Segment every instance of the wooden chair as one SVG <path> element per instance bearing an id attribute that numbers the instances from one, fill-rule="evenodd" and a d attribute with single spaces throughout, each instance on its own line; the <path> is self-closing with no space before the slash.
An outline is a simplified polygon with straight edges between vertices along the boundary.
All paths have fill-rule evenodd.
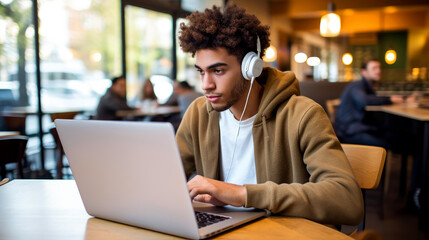
<path id="1" fill-rule="evenodd" d="M 401 197 L 405 196 L 406 189 L 407 175 L 407 165 L 408 157 L 409 153 L 405 152 L 401 152 L 403 153 L 397 153 L 401 155 L 401 163 L 400 182 L 399 180 L 400 188 L 399 186 L 400 191 L 400 195 Z M 326 106 L 327 112 L 332 124 L 336 123 L 335 122 L 336 114 L 337 109 L 340 104 L 340 99 L 331 99 L 326 101 Z M 391 162 L 393 153 L 390 150 L 387 154 L 388 161 L 387 162 L 385 171 L 386 173 L 385 181 L 385 185 L 383 190 L 385 194 L 386 194 L 389 188 L 390 182 L 390 176 L 391 172 L 390 167 L 391 164 L 388 164 Z M 380 214 L 380 217 L 383 217 L 383 214 Z"/>
<path id="2" fill-rule="evenodd" d="M 16 114 L 18 115 L 3 115 L 1 116 L 4 120 L 6 126 L 6 130 L 9 131 L 16 131 L 20 132 L 21 135 L 26 135 L 26 115 L 20 115 Z"/>
<path id="3" fill-rule="evenodd" d="M 57 158 L 56 161 L 56 169 L 57 175 L 56 175 L 58 179 L 62 179 L 63 177 L 63 173 L 62 171 L 64 167 L 69 167 L 64 165 L 63 160 L 65 154 L 57 131 L 55 127 L 50 129 L 50 132 L 54 139 L 55 143 L 55 149 Z M 56 119 L 74 119 L 75 116 L 81 112 L 62 112 L 60 113 L 56 113 L 50 114 L 50 116 L 53 123 Z"/>
<path id="4" fill-rule="evenodd" d="M 332 124 L 334 124 L 336 115 L 336 111 L 337 109 L 340 104 L 340 99 L 336 98 L 338 99 L 330 99 L 326 100 L 326 108 L 327 112 Z"/>
<path id="5" fill-rule="evenodd" d="M 349 236 L 357 240 L 383 240 L 382 236 L 377 232 L 373 230 L 366 230 L 355 233 L 354 233 Z"/>
<path id="6" fill-rule="evenodd" d="M 17 172 L 17 178 L 23 178 L 23 157 L 25 156 L 26 146 L 28 141 L 28 137 L 24 136 L 13 136 L 7 137 L 0 138 L 0 178 L 5 178 L 7 173 L 6 165 L 11 163 L 15 163 Z"/>
<path id="7" fill-rule="evenodd" d="M 364 202 L 365 204 L 365 189 L 376 189 L 379 185 L 383 170 L 386 156 L 386 151 L 384 148 L 380 147 L 362 145 L 348 144 L 342 144 L 342 147 L 349 161 L 354 174 L 358 182 L 363 194 Z M 364 213 L 364 219 L 358 227 L 358 231 L 365 229 L 366 212 Z M 365 210 L 366 211 L 366 207 L 364 204 Z"/>

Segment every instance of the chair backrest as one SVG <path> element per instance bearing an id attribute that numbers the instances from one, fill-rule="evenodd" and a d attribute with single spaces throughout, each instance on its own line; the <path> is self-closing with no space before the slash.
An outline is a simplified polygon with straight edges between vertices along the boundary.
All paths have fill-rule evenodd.
<path id="1" fill-rule="evenodd" d="M 299 81 L 300 91 L 301 95 L 309 98 L 313 100 L 322 106 L 326 111 L 326 100 L 331 99 L 340 98 L 343 91 L 348 85 L 351 82 L 342 82 L 314 81 Z"/>
<path id="2" fill-rule="evenodd" d="M 64 152 L 59 136 L 57 131 L 55 127 L 50 129 L 50 132 L 53 137 L 57 147 L 58 147 L 61 152 L 61 153 L 65 153 Z"/>
<path id="3" fill-rule="evenodd" d="M 23 167 L 22 160 L 25 154 L 26 146 L 28 141 L 28 137 L 24 136 L 12 136 L 10 137 L 6 137 L 0 138 L 0 165 L 1 171 L 0 173 L 1 177 L 5 177 L 6 174 L 5 165 L 9 163 L 17 163 L 18 178 L 23 178 Z"/>
<path id="4" fill-rule="evenodd" d="M 359 184 L 361 189 L 375 189 L 378 187 L 381 177 L 384 165 L 386 154 L 386 150 L 381 147 L 361 145 L 349 144 L 342 144 L 342 147 L 350 163 L 355 176 Z"/>
<path id="5" fill-rule="evenodd" d="M 2 119 L 3 118 L 6 125 L 6 130 L 9 131 L 19 131 L 21 135 L 25 135 L 26 133 L 26 115 L 2 115 Z"/>
<path id="6" fill-rule="evenodd" d="M 54 139 L 56 145 L 55 150 L 58 151 L 57 156 L 56 162 L 57 178 L 62 179 L 63 177 L 63 173 L 62 171 L 64 166 L 63 161 L 63 156 L 65 155 L 64 150 L 57 131 L 55 127 L 54 127 L 50 129 L 50 132 Z M 74 119 L 76 115 L 77 115 L 81 112 L 78 111 L 72 111 L 68 112 L 65 112 L 51 113 L 50 116 L 53 123 L 56 119 Z"/>
<path id="7" fill-rule="evenodd" d="M 50 114 L 50 116 L 53 123 L 56 119 L 74 119 L 75 116 L 81 112 L 74 111 L 71 112 L 66 112 L 54 113 Z M 63 149 L 56 129 L 55 127 L 51 129 L 50 128 L 50 133 L 51 133 L 53 137 L 57 147 L 60 149 L 61 153 L 63 153 Z"/>
<path id="8" fill-rule="evenodd" d="M 332 124 L 335 122 L 336 112 L 337 109 L 340 104 L 340 99 L 338 98 L 336 99 L 330 99 L 326 100 L 326 109 Z"/>
<path id="9" fill-rule="evenodd" d="M 50 114 L 50 116 L 53 123 L 56 119 L 74 119 L 75 116 L 81 112 L 76 111 L 72 111 L 70 112 L 64 112 L 54 113 Z"/>
<path id="10" fill-rule="evenodd" d="M 65 154 L 62 144 L 57 131 L 56 127 L 50 129 L 50 132 L 54 139 L 56 146 L 55 151 L 59 151 L 55 154 L 57 154 L 56 158 L 56 164 L 57 178 L 62 179 L 63 177 L 63 168 L 64 166 L 63 161 L 63 157 Z"/>

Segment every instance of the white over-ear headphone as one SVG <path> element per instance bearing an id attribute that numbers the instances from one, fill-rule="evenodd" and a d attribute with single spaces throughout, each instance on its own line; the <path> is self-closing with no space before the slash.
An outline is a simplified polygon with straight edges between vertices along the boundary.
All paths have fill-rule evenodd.
<path id="1" fill-rule="evenodd" d="M 248 52 L 243 59 L 241 66 L 241 69 L 243 77 L 247 80 L 251 80 L 257 77 L 261 74 L 263 66 L 263 62 L 261 58 L 260 59 L 261 46 L 259 36 L 257 36 L 257 52 L 259 53 L 252 52 Z"/>

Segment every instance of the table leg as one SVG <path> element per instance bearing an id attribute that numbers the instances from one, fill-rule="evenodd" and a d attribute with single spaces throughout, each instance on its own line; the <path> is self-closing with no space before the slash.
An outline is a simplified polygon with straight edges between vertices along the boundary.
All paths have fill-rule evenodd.
<path id="1" fill-rule="evenodd" d="M 420 195 L 420 199 L 419 197 L 421 207 L 419 215 L 419 229 L 422 231 L 429 231 L 429 205 L 428 207 L 429 201 L 429 145 L 429 121 L 425 121 L 424 124 L 423 138 L 422 161 L 422 189 Z"/>

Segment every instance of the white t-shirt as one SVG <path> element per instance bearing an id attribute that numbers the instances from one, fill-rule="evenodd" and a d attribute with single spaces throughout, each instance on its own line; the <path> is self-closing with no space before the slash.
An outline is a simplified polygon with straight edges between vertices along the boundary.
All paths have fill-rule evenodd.
<path id="1" fill-rule="evenodd" d="M 239 121 L 235 119 L 230 110 L 225 110 L 220 113 L 219 125 L 220 129 L 221 155 L 221 180 L 238 185 L 249 184 L 257 184 L 256 175 L 252 129 L 254 120 L 256 115 L 248 119 L 241 121 L 241 123 L 238 138 L 236 138 L 238 127 L 239 129 Z M 235 146 L 235 153 L 234 150 L 234 144 Z"/>

